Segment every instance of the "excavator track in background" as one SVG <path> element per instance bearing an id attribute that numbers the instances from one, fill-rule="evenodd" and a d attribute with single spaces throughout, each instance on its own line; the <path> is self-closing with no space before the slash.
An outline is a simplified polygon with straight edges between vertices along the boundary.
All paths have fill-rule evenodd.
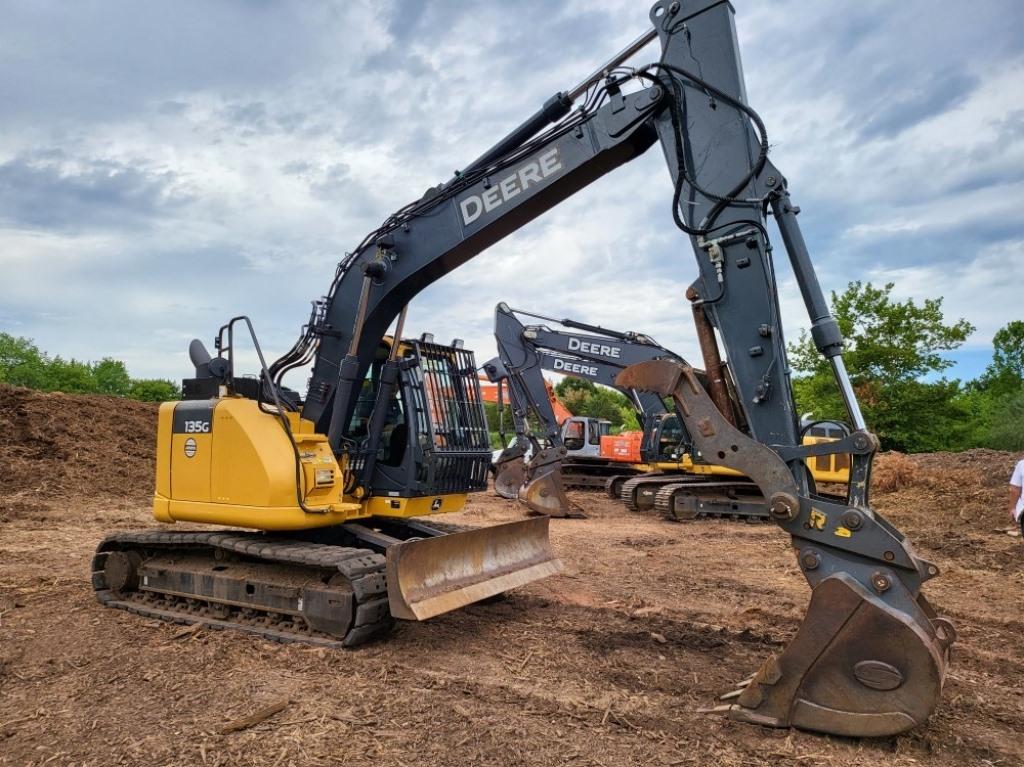
<path id="1" fill-rule="evenodd" d="M 629 511 L 640 512 L 656 509 L 668 520 L 685 521 L 706 517 L 753 521 L 770 519 L 766 502 L 752 481 L 741 479 L 724 480 L 717 476 L 670 474 L 645 474 L 622 482 L 619 498 Z"/>
<path id="2" fill-rule="evenodd" d="M 109 607 L 123 609 L 144 616 L 177 623 L 197 624 L 217 629 L 233 629 L 281 642 L 298 642 L 330 647 L 353 647 L 389 633 L 394 623 L 389 608 L 384 556 L 368 549 L 273 538 L 261 533 L 188 531 L 184 532 L 141 531 L 114 534 L 102 540 L 92 562 L 92 582 L 99 602 Z"/>
<path id="3" fill-rule="evenodd" d="M 734 481 L 710 482 L 703 483 L 675 482 L 658 487 L 655 495 L 654 508 L 666 519 L 682 522 L 706 518 L 728 519 L 756 523 L 772 521 L 764 498 L 753 483 L 746 484 Z"/>
<path id="4" fill-rule="evenodd" d="M 657 488 L 669 482 L 681 481 L 682 477 L 670 477 L 660 474 L 642 474 L 622 482 L 619 492 L 619 499 L 629 511 L 638 512 L 652 507 Z"/>
<path id="5" fill-rule="evenodd" d="M 619 473 L 607 478 L 604 487 L 606 496 L 617 501 L 621 498 L 622 487 L 625 482 L 633 478 L 632 476 Z"/>

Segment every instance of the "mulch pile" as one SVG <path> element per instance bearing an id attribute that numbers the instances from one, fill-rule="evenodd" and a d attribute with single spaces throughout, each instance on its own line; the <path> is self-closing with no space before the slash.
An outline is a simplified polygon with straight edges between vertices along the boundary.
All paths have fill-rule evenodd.
<path id="1" fill-rule="evenodd" d="M 45 393 L 0 384 L 0 495 L 28 501 L 80 497 L 117 497 L 129 500 L 148 499 L 152 490 L 158 405 L 108 396 Z M 957 454 L 945 453 L 910 455 L 883 453 L 876 458 L 872 482 L 873 496 L 886 514 L 891 509 L 901 522 L 915 528 L 1005 527 L 1005 488 L 1017 455 L 980 449 Z"/>
<path id="2" fill-rule="evenodd" d="M 145 498 L 151 496 L 154 480 L 154 462 L 158 405 L 109 396 L 44 393 L 0 384 L 0 493 L 25 498 L 116 497 Z"/>
<path id="3" fill-rule="evenodd" d="M 901 520 L 913 526 L 989 529 L 1011 526 L 1011 522 L 1006 511 L 1007 487 L 1014 464 L 1021 457 L 1012 453 L 983 449 L 976 449 L 958 453 L 938 453 L 907 455 L 893 452 L 880 454 L 875 461 L 872 478 L 872 491 L 882 507 L 898 506 Z"/>

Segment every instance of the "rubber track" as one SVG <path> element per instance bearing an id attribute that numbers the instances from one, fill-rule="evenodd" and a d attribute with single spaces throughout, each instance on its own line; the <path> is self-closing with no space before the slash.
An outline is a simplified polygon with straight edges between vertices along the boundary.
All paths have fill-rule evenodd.
<path id="1" fill-rule="evenodd" d="M 692 490 L 694 486 L 689 483 L 673 483 L 660 487 L 655 496 L 655 509 L 666 519 L 679 522 L 690 521 L 677 518 L 672 511 L 673 505 L 673 498 L 677 491 L 688 489 Z M 771 518 L 765 506 L 764 513 L 755 515 L 732 512 L 708 512 L 698 514 L 695 519 L 709 518 L 730 519 L 741 519 L 748 522 L 753 521 L 771 522 Z"/>
<path id="2" fill-rule="evenodd" d="M 623 483 L 620 495 L 620 499 L 627 509 L 632 512 L 639 512 L 640 509 L 636 501 L 635 489 L 644 484 L 662 484 L 681 481 L 679 476 L 665 475 L 658 476 L 658 475 L 645 474 L 630 479 Z"/>
<path id="3" fill-rule="evenodd" d="M 184 531 L 179 532 L 143 531 L 112 534 L 101 541 L 92 562 L 92 582 L 98 601 L 106 606 L 177 623 L 199 624 L 216 629 L 230 629 L 258 635 L 273 641 L 302 643 L 335 648 L 355 646 L 387 633 L 394 624 L 388 604 L 384 556 L 371 550 L 270 538 L 260 533 Z M 351 585 L 355 601 L 354 620 L 344 639 L 313 631 L 290 620 L 291 616 L 279 616 L 263 612 L 257 617 L 245 617 L 236 609 L 228 619 L 179 608 L 173 599 L 154 595 L 150 592 L 132 592 L 128 597 L 115 595 L 107 586 L 103 569 L 107 552 L 135 548 L 185 551 L 200 549 L 221 549 L 265 561 L 339 572 Z"/>

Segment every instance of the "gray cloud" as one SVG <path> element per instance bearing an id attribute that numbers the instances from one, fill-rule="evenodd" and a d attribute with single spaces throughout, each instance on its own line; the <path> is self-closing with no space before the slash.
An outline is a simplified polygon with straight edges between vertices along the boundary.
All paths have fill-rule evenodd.
<path id="1" fill-rule="evenodd" d="M 188 338 L 210 335 L 228 315 L 251 313 L 270 353 L 286 349 L 308 314 L 308 301 L 324 292 L 339 257 L 388 214 L 475 157 L 556 91 L 567 87 L 648 26 L 646 5 L 634 1 L 382 3 L 224 2 L 61 4 L 46 1 L 9 7 L 0 31 L 0 66 L 6 75 L 0 118 L 0 327 L 31 336 L 55 353 L 87 358 L 118 354 L 139 374 L 182 375 Z M 926 1 L 759 2 L 735 2 L 751 102 L 767 120 L 774 156 L 805 212 L 800 218 L 826 288 L 840 288 L 852 277 L 894 278 L 919 295 L 959 294 L 963 285 L 1003 296 L 997 264 L 1024 258 L 1019 210 L 1024 191 L 1024 50 L 1022 5 L 1004 0 L 948 11 Z M 680 353 L 697 356 L 682 293 L 697 270 L 688 243 L 670 224 L 668 174 L 656 148 L 503 241 L 419 296 L 411 309 L 409 331 L 465 338 L 482 359 L 492 353 L 491 310 L 496 301 L 650 333 Z M 948 302 L 982 328 L 973 344 L 984 347 L 1008 307 Z M 802 311 L 778 249 L 789 332 L 802 325 Z"/>
<path id="2" fill-rule="evenodd" d="M 91 158 L 71 159 L 62 150 L 50 148 L 20 155 L 0 165 L 0 224 L 6 226 L 45 229 L 51 231 L 77 231 L 93 228 L 132 228 L 153 220 L 157 216 L 171 216 L 190 201 L 191 197 L 173 171 L 147 168 L 143 164 Z"/>
<path id="3" fill-rule="evenodd" d="M 979 84 L 979 78 L 953 68 L 947 68 L 909 82 L 900 77 L 901 71 L 895 67 L 889 67 L 883 76 L 901 85 L 887 90 L 874 100 L 872 107 L 874 111 L 860 129 L 861 136 L 867 137 L 896 135 L 905 129 L 963 103 Z"/>

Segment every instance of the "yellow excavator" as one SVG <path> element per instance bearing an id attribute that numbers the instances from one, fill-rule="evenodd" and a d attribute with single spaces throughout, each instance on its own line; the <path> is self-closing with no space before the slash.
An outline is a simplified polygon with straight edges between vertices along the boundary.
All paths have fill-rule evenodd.
<path id="1" fill-rule="evenodd" d="M 92 567 L 93 586 L 101 603 L 157 618 L 246 631 L 284 641 L 348 647 L 384 633 L 395 619 L 425 619 L 557 572 L 544 517 L 456 533 L 422 520 L 461 509 L 467 494 L 486 487 L 491 454 L 473 355 L 459 343 L 403 336 L 406 307 L 418 292 L 552 207 L 656 145 L 667 161 L 672 220 L 692 249 L 698 269 L 690 301 L 722 341 L 746 428 L 738 430 L 716 404 L 724 392 L 679 361 L 654 359 L 622 370 L 615 386 L 671 397 L 700 454 L 755 481 L 776 524 L 789 536 L 812 594 L 806 618 L 792 642 L 726 698 L 726 713 L 737 720 L 851 736 L 893 734 L 924 722 L 938 702 L 955 631 L 929 604 L 920 587 L 939 571 L 869 504 L 870 468 L 878 443 L 865 424 L 841 355 L 843 339 L 817 281 L 784 177 L 769 160 L 766 126 L 747 101 L 731 5 L 726 0 L 657 0 L 648 16 L 652 28 L 574 87 L 549 99 L 540 110 L 451 178 L 390 215 L 343 258 L 293 348 L 268 365 L 248 318 L 236 317 L 219 329 L 213 357 L 200 342 L 189 349 L 195 372 L 183 385 L 184 399 L 160 407 L 154 513 L 167 527 L 111 535 L 99 543 Z M 815 346 L 830 361 L 853 431 L 841 439 L 804 446 L 790 385 L 767 227 L 771 214 L 808 310 Z M 849 454 L 851 479 L 845 496 L 816 489 L 806 460 Z M 235 373 L 238 344 L 254 346 L 261 366 L 255 379 Z M 284 386 L 285 375 L 313 363 L 304 396 Z M 661 56 L 647 65 L 626 67 L 631 56 L 657 40 Z"/>

